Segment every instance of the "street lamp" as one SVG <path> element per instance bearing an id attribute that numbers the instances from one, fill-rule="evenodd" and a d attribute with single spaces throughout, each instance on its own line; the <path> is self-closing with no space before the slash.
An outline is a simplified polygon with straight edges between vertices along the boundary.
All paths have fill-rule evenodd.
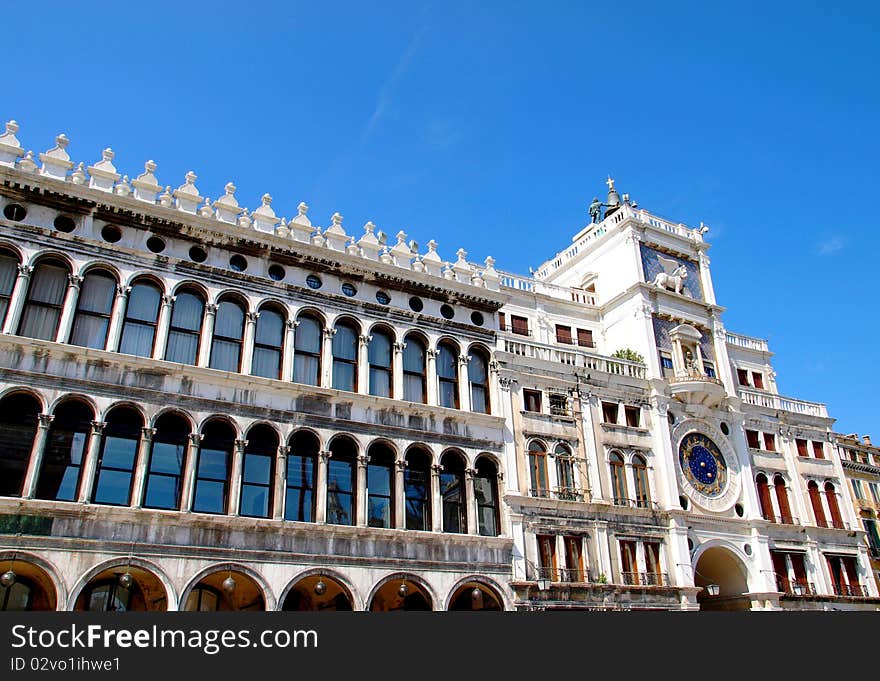
<path id="1" fill-rule="evenodd" d="M 719 595 L 720 589 L 720 585 L 713 583 L 704 587 L 707 592 L 709 596 L 715 596 Z"/>

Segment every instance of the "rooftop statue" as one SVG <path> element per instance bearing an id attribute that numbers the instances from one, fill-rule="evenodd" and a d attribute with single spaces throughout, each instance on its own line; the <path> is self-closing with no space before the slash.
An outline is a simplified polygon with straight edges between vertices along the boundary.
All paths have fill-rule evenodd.
<path id="1" fill-rule="evenodd" d="M 601 203 L 595 196 L 589 207 L 589 214 L 591 219 L 591 223 L 597 223 L 601 221 L 601 209 L 605 204 Z"/>

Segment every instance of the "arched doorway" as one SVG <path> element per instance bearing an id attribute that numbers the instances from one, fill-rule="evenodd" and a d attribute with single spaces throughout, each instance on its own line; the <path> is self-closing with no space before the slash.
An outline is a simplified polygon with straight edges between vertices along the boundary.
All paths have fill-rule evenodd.
<path id="1" fill-rule="evenodd" d="M 234 568 L 218 569 L 203 576 L 192 587 L 186 597 L 181 610 L 188 611 L 265 611 L 266 605 L 262 589 L 252 577 Z"/>
<path id="2" fill-rule="evenodd" d="M 165 612 L 168 607 L 168 599 L 165 587 L 160 579 L 152 572 L 138 565 L 121 563 L 103 569 L 92 577 L 79 593 L 74 606 L 74 611 L 107 612 L 133 612 L 144 611 Z"/>
<path id="3" fill-rule="evenodd" d="M 458 587 L 449 601 L 449 611 L 504 611 L 501 598 L 494 589 L 480 582 L 470 581 Z"/>
<path id="4" fill-rule="evenodd" d="M 0 559 L 0 574 L 3 578 L 0 582 L 0 612 L 9 611 L 56 611 L 57 601 L 56 589 L 52 579 L 44 569 L 25 558 L 18 558 L 14 555 Z"/>
<path id="5" fill-rule="evenodd" d="M 432 599 L 426 588 L 412 579 L 405 576 L 391 577 L 381 585 L 374 593 L 370 603 L 369 610 L 382 612 L 393 611 L 432 611 Z"/>
<path id="6" fill-rule="evenodd" d="M 694 580 L 695 586 L 704 588 L 696 595 L 701 610 L 750 610 L 750 599 L 745 595 L 749 592 L 746 568 L 735 554 L 726 548 L 716 546 L 705 549 L 700 556 L 694 569 Z M 717 594 L 710 593 L 717 590 Z"/>
<path id="7" fill-rule="evenodd" d="M 327 575 L 313 574 L 300 579 L 289 591 L 283 602 L 282 610 L 287 611 L 352 611 L 353 609 L 351 597 L 347 588 L 337 580 Z"/>

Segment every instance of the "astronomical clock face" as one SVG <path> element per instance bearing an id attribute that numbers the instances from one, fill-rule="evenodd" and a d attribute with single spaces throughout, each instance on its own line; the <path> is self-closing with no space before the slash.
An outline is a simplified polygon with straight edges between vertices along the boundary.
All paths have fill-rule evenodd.
<path id="1" fill-rule="evenodd" d="M 728 472 L 725 460 L 717 445 L 709 438 L 701 433 L 691 432 L 683 438 L 679 447 L 679 460 L 682 473 L 695 490 L 710 498 L 720 496 L 725 487 Z"/>

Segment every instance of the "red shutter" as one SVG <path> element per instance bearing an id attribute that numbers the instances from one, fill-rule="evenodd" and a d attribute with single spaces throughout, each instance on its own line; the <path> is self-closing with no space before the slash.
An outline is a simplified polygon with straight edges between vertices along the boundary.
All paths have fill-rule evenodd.
<path id="1" fill-rule="evenodd" d="M 815 458 L 820 459 L 824 459 L 824 451 L 823 444 L 820 442 L 813 441 L 812 444 Z"/>
<path id="2" fill-rule="evenodd" d="M 763 380 L 763 375 L 760 373 L 752 372 L 752 376 L 754 387 L 760 389 L 764 389 Z"/>
<path id="3" fill-rule="evenodd" d="M 499 329 L 504 330 L 506 330 L 506 324 L 505 313 L 501 312 L 498 313 L 499 321 Z"/>
<path id="4" fill-rule="evenodd" d="M 582 347 L 594 347 L 593 334 L 592 330 L 577 329 L 577 337 L 578 345 Z"/>
<path id="5" fill-rule="evenodd" d="M 521 317 L 512 315 L 511 320 L 512 332 L 516 334 L 529 336 L 529 330 L 528 319 Z"/>
<path id="6" fill-rule="evenodd" d="M 771 556 L 775 573 L 777 577 L 777 587 L 782 591 L 786 593 L 791 593 L 791 588 L 785 558 L 785 554 L 771 551 Z"/>
<path id="7" fill-rule="evenodd" d="M 747 386 L 749 385 L 748 376 L 748 372 L 745 370 L 739 369 L 737 370 L 738 380 L 741 385 Z"/>
<path id="8" fill-rule="evenodd" d="M 573 344 L 573 341 L 571 331 L 571 327 L 564 326 L 560 325 L 556 325 L 556 337 L 557 343 L 564 344 Z"/>

